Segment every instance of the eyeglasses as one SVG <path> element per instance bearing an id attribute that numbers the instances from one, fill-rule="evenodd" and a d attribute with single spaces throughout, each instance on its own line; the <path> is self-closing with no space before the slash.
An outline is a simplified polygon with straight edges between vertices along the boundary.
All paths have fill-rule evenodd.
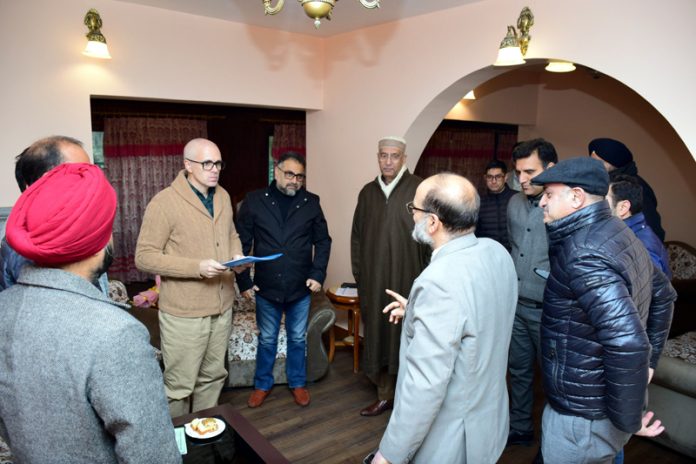
<path id="1" fill-rule="evenodd" d="M 504 179 L 505 175 L 503 174 L 498 174 L 496 175 L 485 175 L 485 178 L 488 180 L 493 180 L 498 181 Z"/>
<path id="2" fill-rule="evenodd" d="M 431 214 L 435 214 L 435 213 L 429 210 L 424 209 L 416 207 L 412 201 L 407 203 L 406 204 L 406 208 L 409 214 L 412 215 L 414 214 L 414 211 L 420 211 L 424 213 Z"/>
<path id="3" fill-rule="evenodd" d="M 188 158 L 185 159 L 189 161 L 201 165 L 203 170 L 208 171 L 212 171 L 214 166 L 219 171 L 225 169 L 225 162 L 220 160 L 214 162 L 210 160 L 200 161 L 193 160 Z"/>
<path id="4" fill-rule="evenodd" d="M 386 161 L 387 159 L 391 159 L 393 161 L 398 161 L 402 158 L 403 154 L 401 153 L 393 153 L 379 152 L 378 155 L 379 160 Z"/>
<path id="5" fill-rule="evenodd" d="M 290 180 L 297 179 L 298 182 L 302 182 L 306 179 L 306 175 L 304 174 L 297 174 L 291 171 L 286 171 L 279 167 L 281 166 L 276 166 L 276 167 L 279 171 L 283 173 L 284 177 L 286 180 Z"/>

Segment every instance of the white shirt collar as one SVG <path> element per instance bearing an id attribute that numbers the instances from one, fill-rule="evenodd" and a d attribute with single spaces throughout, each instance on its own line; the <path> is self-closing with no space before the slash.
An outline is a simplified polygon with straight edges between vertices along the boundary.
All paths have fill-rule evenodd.
<path id="1" fill-rule="evenodd" d="M 401 169 L 397 175 L 389 184 L 385 184 L 380 174 L 377 176 L 377 180 L 381 188 L 387 199 L 388 199 L 391 193 L 400 180 L 406 170 L 405 164 Z"/>

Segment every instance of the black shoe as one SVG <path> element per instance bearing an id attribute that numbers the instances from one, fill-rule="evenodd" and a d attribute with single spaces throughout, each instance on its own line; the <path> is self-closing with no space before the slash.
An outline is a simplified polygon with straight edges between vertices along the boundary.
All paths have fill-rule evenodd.
<path id="1" fill-rule="evenodd" d="M 530 446 L 534 443 L 534 432 L 520 432 L 510 431 L 508 437 L 506 447 L 515 445 Z"/>

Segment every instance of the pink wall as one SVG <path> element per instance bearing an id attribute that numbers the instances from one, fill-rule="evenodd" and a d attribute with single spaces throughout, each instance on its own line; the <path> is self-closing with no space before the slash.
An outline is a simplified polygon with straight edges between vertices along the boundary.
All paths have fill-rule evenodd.
<path id="1" fill-rule="evenodd" d="M 316 109 L 323 105 L 323 74 L 324 48 L 321 40 L 310 36 L 286 33 L 111 0 L 30 0 L 24 1 L 0 0 L 0 119 L 3 135 L 0 140 L 0 206 L 12 205 L 19 194 L 13 178 L 13 157 L 36 138 L 57 133 L 70 135 L 87 142 L 91 141 L 89 95 L 118 96 L 278 107 Z M 85 43 L 86 28 L 82 23 L 85 13 L 93 7 L 100 11 L 104 24 L 102 31 L 107 39 L 113 59 L 109 61 L 94 60 L 80 55 Z"/>
<path id="2" fill-rule="evenodd" d="M 693 243 L 693 231 L 696 227 L 696 214 L 685 214 L 683 204 L 696 205 L 696 185 L 688 180 L 696 178 L 696 165 L 682 141 L 662 115 L 640 96 L 619 82 L 608 76 L 594 78 L 587 68 L 581 68 L 572 73 L 557 74 L 540 71 L 543 65 L 532 65 L 516 68 L 483 84 L 476 89 L 478 96 L 476 101 L 460 101 L 446 116 L 453 119 L 520 124 L 520 139 L 544 137 L 554 143 L 561 158 L 587 155 L 587 142 L 593 138 L 608 136 L 622 140 L 631 148 L 639 168 L 639 172 L 655 189 L 668 240 L 678 240 Z"/>
<path id="3" fill-rule="evenodd" d="M 523 5 L 513 0 L 488 0 L 457 8 L 358 31 L 327 40 L 326 76 L 324 110 L 308 116 L 308 145 L 311 167 L 315 172 L 330 173 L 340 169 L 340 174 L 310 178 L 310 187 L 321 195 L 334 241 L 328 282 L 339 282 L 350 278 L 349 244 L 350 222 L 359 188 L 376 175 L 375 144 L 385 134 L 406 134 L 411 155 L 408 164 L 412 169 L 433 130 L 465 92 L 503 72 L 490 66 L 508 24 L 514 23 Z M 696 64 L 681 57 L 690 56 L 689 46 L 696 38 L 689 21 L 696 16 L 696 3 L 689 0 L 672 0 L 663 8 L 648 2 L 587 0 L 582 2 L 560 2 L 552 0 L 527 1 L 536 18 L 527 58 L 557 58 L 580 62 L 614 77 L 643 96 L 668 120 L 691 153 L 696 153 L 696 132 L 692 129 L 696 114 L 696 91 L 691 83 L 696 77 Z M 374 46 L 368 54 L 366 43 Z"/>
<path id="4" fill-rule="evenodd" d="M 0 206 L 12 205 L 18 194 L 12 177 L 13 159 L 30 141 L 47 134 L 62 133 L 90 140 L 89 95 L 109 95 L 308 109 L 309 188 L 321 195 L 334 243 L 327 284 L 350 279 L 348 241 L 351 218 L 359 188 L 376 175 L 375 144 L 385 134 L 404 134 L 408 137 L 411 167 L 437 124 L 466 91 L 502 73 L 490 66 L 507 25 L 513 23 L 526 3 L 536 16 L 528 58 L 565 58 L 585 64 L 614 77 L 643 96 L 668 120 L 691 153 L 696 153 L 696 88 L 696 64 L 686 58 L 696 38 L 691 22 L 696 15 L 696 1 L 670 0 L 661 4 L 628 0 L 586 0 L 582 2 L 487 0 L 423 16 L 369 28 L 323 40 L 109 0 L 0 0 L 0 128 Z M 84 45 L 82 18 L 90 6 L 100 10 L 114 60 L 106 63 L 87 59 L 79 53 Z"/>

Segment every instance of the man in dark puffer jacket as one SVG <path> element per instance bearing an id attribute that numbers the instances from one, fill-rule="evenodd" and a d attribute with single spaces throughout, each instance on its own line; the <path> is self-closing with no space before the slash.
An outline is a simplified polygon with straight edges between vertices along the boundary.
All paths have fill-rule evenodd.
<path id="1" fill-rule="evenodd" d="M 541 334 L 543 382 L 548 401 L 542 420 L 542 453 L 546 463 L 609 463 L 633 433 L 640 429 L 648 382 L 666 340 L 676 294 L 664 274 L 655 267 L 642 244 L 622 221 L 612 216 L 604 197 L 608 191 L 609 178 L 600 161 L 585 157 L 561 161 L 533 179 L 533 183 L 546 186 L 541 202 L 549 238 L 551 273 L 545 290 Z"/>
<path id="2" fill-rule="evenodd" d="M 507 169 L 507 165 L 502 160 L 492 160 L 486 167 L 484 178 L 486 182 L 486 193 L 480 196 L 480 206 L 478 219 L 475 233 L 477 237 L 482 238 L 486 237 L 497 241 L 503 245 L 510 253 L 511 245 L 508 237 L 507 222 L 507 208 L 511 197 L 515 195 L 517 191 L 510 188 L 506 185 Z"/>

